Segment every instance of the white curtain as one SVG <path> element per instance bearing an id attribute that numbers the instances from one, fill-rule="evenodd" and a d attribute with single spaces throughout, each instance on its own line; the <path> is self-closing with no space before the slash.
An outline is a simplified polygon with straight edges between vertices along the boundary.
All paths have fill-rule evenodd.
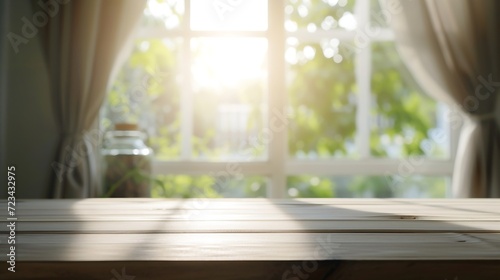
<path id="1" fill-rule="evenodd" d="M 99 143 L 100 134 L 96 129 L 92 130 L 97 119 L 98 113 L 105 96 L 111 75 L 114 70 L 119 53 L 141 15 L 145 5 L 145 0 L 74 0 L 70 1 L 51 1 L 55 3 L 61 3 L 57 8 L 51 7 L 53 12 L 44 31 L 44 47 L 51 88 L 53 95 L 55 115 L 59 125 L 61 136 L 58 155 L 53 165 L 56 174 L 52 198 L 80 198 L 96 196 L 96 188 L 99 184 L 98 171 L 96 165 L 98 158 L 94 151 Z"/>
<path id="2" fill-rule="evenodd" d="M 500 90 L 500 24 L 500 1 L 492 0 L 398 0 L 384 3 L 383 8 L 394 12 L 389 19 L 395 33 L 398 50 L 410 71 L 425 91 L 436 99 L 447 103 L 451 108 L 450 125 L 455 125 L 458 114 L 465 116 L 455 161 L 453 180 L 453 197 L 500 197 L 500 100 L 499 96 Z"/>

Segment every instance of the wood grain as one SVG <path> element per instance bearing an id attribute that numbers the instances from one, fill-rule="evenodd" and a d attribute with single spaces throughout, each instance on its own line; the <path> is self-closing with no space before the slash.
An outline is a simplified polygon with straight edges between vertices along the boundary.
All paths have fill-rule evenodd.
<path id="1" fill-rule="evenodd" d="M 500 200 L 462 199 L 455 200 L 437 199 L 425 200 L 385 199 L 311 199 L 289 200 L 247 199 L 193 199 L 189 200 L 167 199 L 87 199 L 83 200 L 18 200 L 16 207 L 18 220 L 16 230 L 17 244 L 22 244 L 17 251 L 19 259 L 27 261 L 135 261 L 272 260 L 276 261 L 285 260 L 428 260 L 432 259 L 453 260 L 483 260 L 500 259 Z M 0 249 L 7 250 L 6 235 L 1 235 Z M 6 221 L 0 224 L 2 231 L 7 232 Z"/>

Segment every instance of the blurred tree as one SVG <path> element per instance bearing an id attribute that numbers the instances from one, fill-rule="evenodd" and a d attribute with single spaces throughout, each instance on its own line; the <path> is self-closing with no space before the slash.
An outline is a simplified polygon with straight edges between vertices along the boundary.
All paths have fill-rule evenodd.
<path id="1" fill-rule="evenodd" d="M 372 62 L 371 91 L 372 97 L 370 150 L 374 157 L 388 157 L 405 158 L 409 156 L 434 156 L 445 152 L 424 150 L 423 143 L 430 140 L 429 132 L 434 128 L 436 121 L 436 102 L 424 95 L 408 73 L 399 57 L 393 42 L 374 42 L 363 45 L 330 37 L 319 43 L 289 41 L 286 58 L 289 63 L 289 82 L 288 93 L 292 114 L 292 119 L 289 129 L 289 152 L 292 156 L 315 159 L 324 157 L 331 158 L 358 157 L 354 142 L 356 130 L 356 101 L 358 94 L 354 63 L 356 55 L 362 48 L 371 48 Z M 304 1 L 288 1 L 286 9 L 289 23 L 284 26 L 312 31 L 319 29 L 353 29 L 349 21 L 354 13 L 354 1 L 302 0 Z M 348 191 L 345 195 L 361 197 L 367 195 L 377 197 L 391 197 L 404 195 L 404 191 L 411 192 L 403 184 L 418 187 L 409 181 L 395 184 L 391 176 L 372 176 L 358 177 L 352 180 L 321 177 L 317 185 L 311 185 L 309 176 L 291 176 L 287 181 L 289 189 L 299 190 L 291 192 L 299 197 L 318 197 L 316 191 L 319 185 L 324 186 L 328 184 L 332 190 L 343 189 Z M 431 196 L 445 196 L 445 180 L 426 180 L 427 186 L 418 190 Z M 377 1 L 372 1 L 373 12 L 380 11 Z M 372 16 L 372 24 L 383 26 L 376 17 Z M 321 192 L 322 197 L 336 193 Z"/>

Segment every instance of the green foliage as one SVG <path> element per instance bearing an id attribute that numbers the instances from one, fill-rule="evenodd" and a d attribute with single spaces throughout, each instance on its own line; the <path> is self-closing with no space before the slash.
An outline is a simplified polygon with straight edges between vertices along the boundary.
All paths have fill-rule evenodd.
<path id="1" fill-rule="evenodd" d="M 315 198 L 330 197 L 335 197 L 335 182 L 326 178 L 322 178 L 314 176 L 292 176 L 287 178 L 288 196 L 292 198 L 299 197 L 311 197 Z"/>
<path id="2" fill-rule="evenodd" d="M 354 13 L 354 9 L 355 1 L 334 1 L 314 0 L 302 1 L 286 1 L 288 5 L 292 6 L 293 9 L 289 16 L 289 19 L 297 24 L 298 29 L 306 29 L 310 23 L 314 24 L 319 27 L 324 20 L 330 15 L 335 21 L 333 22 L 338 22 L 346 12 Z M 333 27 L 337 27 L 338 23 L 334 23 Z M 336 3 L 331 6 L 328 2 Z"/>
<path id="3" fill-rule="evenodd" d="M 296 49 L 301 50 L 308 46 L 314 48 L 315 54 L 311 60 L 304 59 L 290 66 L 289 74 L 292 82 L 289 86 L 289 101 L 293 112 L 289 128 L 289 151 L 292 155 L 313 153 L 323 157 L 329 157 L 333 155 L 347 156 L 349 153 L 346 147 L 347 142 L 353 143 L 356 130 L 356 109 L 355 101 L 357 88 L 354 72 L 354 59 L 345 59 L 338 63 L 326 58 L 320 45 L 314 44 L 301 43 Z M 341 51 L 341 55 L 348 56 Z"/>
<path id="4" fill-rule="evenodd" d="M 180 102 L 179 72 L 178 45 L 175 41 L 152 39 L 150 40 L 140 40 L 136 41 L 130 57 L 123 66 L 116 79 L 108 96 L 105 114 L 107 123 L 128 122 L 137 123 L 149 133 L 149 145 L 154 149 L 157 156 L 161 158 L 174 158 L 180 155 L 180 110 L 179 106 Z M 151 122 L 155 126 L 149 126 Z"/>
<path id="5" fill-rule="evenodd" d="M 353 178 L 351 183 L 348 187 L 348 191 L 354 196 L 368 197 L 385 198 L 398 197 L 415 198 L 419 197 L 428 198 L 441 198 L 446 197 L 446 179 L 438 177 L 431 177 L 413 176 L 409 178 L 398 178 L 398 176 L 371 176 L 367 177 L 357 177 Z"/>
<path id="6" fill-rule="evenodd" d="M 405 139 L 401 151 L 401 156 L 406 157 L 412 155 L 424 155 L 424 151 L 421 144 L 425 140 L 429 138 L 428 131 L 433 128 L 435 122 L 436 110 L 436 103 L 428 97 L 424 95 L 412 79 L 402 63 L 398 55 L 393 42 L 378 42 L 372 44 L 372 67 L 373 71 L 371 84 L 376 106 L 372 108 L 372 115 L 374 119 L 380 119 L 385 120 L 386 125 L 382 126 L 378 126 L 374 125 L 371 135 L 370 147 L 373 155 L 385 157 L 389 155 L 380 142 L 380 135 L 387 134 L 392 141 L 397 135 Z"/>
<path id="7" fill-rule="evenodd" d="M 141 20 L 141 25 L 145 27 L 173 29 L 175 29 L 179 27 L 184 19 L 184 1 L 174 0 L 148 0 L 146 8 L 143 16 Z"/>
<path id="8" fill-rule="evenodd" d="M 356 105 L 357 91 L 354 60 L 360 48 L 371 46 L 357 46 L 353 41 L 338 41 L 337 47 L 333 46 L 335 57 L 327 58 L 327 49 L 333 45 L 301 42 L 296 46 L 291 46 L 299 59 L 289 67 L 290 83 L 288 88 L 289 100 L 293 114 L 289 130 L 289 151 L 291 155 L 317 158 L 346 157 L 357 157 L 357 151 L 348 148 L 353 145 L 356 131 Z M 372 97 L 370 151 L 373 156 L 403 158 L 410 156 L 439 156 L 443 154 L 442 150 L 426 151 L 422 148 L 424 141 L 431 141 L 429 134 L 436 122 L 436 102 L 424 95 L 411 77 L 400 59 L 393 42 L 371 42 L 372 69 L 371 88 Z M 408 180 L 398 184 L 407 188 L 397 188 L 391 185 L 391 176 L 377 176 L 357 177 L 352 180 L 338 178 L 320 178 L 321 186 L 311 184 L 310 179 L 318 177 L 302 176 L 294 176 L 288 178 L 287 185 L 294 197 L 327 197 L 331 196 L 356 197 L 399 197 L 412 192 L 426 194 L 430 197 L 445 197 L 445 180 L 422 179 Z M 300 28 L 306 28 L 313 22 L 318 28 L 329 16 L 333 18 L 335 27 L 345 12 L 353 12 L 354 1 L 348 1 L 344 7 L 337 5 L 332 7 L 323 1 L 289 1 L 293 9 L 289 17 Z M 384 26 L 376 16 L 381 11 L 376 3 L 371 3 L 376 9 L 372 11 L 372 22 L 379 26 Z M 315 55 L 312 59 L 303 59 L 306 46 L 313 47 Z M 305 5 L 307 13 L 299 12 Z M 390 150 L 389 146 L 398 147 Z"/>
<path id="9" fill-rule="evenodd" d="M 182 175 L 177 175 L 175 176 L 158 176 L 157 179 L 158 185 L 152 189 L 152 197 L 170 197 L 191 198 L 195 197 L 208 198 L 216 198 L 221 196 L 212 188 L 215 180 L 209 176 L 203 176 L 197 177 Z"/>
<path id="10" fill-rule="evenodd" d="M 345 176 L 327 177 L 305 176 L 292 176 L 287 179 L 288 196 L 293 198 L 296 197 L 311 197 L 315 198 L 328 197 L 354 198 L 358 197 L 375 198 L 388 198 L 397 197 L 416 198 L 420 197 L 425 198 L 441 198 L 446 197 L 446 187 L 447 183 L 446 179 L 439 177 L 432 177 L 412 176 L 407 178 L 403 178 L 396 176 L 361 176 L 351 177 Z"/>

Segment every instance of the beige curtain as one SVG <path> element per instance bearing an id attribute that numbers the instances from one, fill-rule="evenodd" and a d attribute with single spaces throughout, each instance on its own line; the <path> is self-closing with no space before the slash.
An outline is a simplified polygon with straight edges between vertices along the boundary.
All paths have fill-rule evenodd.
<path id="1" fill-rule="evenodd" d="M 96 165 L 98 158 L 95 153 L 98 147 L 101 135 L 95 126 L 99 110 L 105 95 L 122 45 L 127 41 L 145 6 L 145 0 L 74 0 L 70 1 L 48 1 L 59 5 L 50 8 L 52 12 L 48 24 L 43 31 L 47 65 L 54 102 L 55 117 L 59 124 L 61 137 L 57 159 L 52 165 L 56 175 L 53 194 L 53 198 L 79 198 L 96 196 L 96 189 L 99 184 L 98 172 Z"/>
<path id="2" fill-rule="evenodd" d="M 408 68 L 426 92 L 438 100 L 448 103 L 451 109 L 450 125 L 457 125 L 457 116 L 461 115 L 465 116 L 455 161 L 453 180 L 453 193 L 455 197 L 500 197 L 500 100 L 499 96 L 500 88 L 500 47 L 499 43 L 500 37 L 500 1 L 492 0 L 399 0 L 384 7 L 395 12 L 388 18 L 395 32 L 398 49 Z"/>

